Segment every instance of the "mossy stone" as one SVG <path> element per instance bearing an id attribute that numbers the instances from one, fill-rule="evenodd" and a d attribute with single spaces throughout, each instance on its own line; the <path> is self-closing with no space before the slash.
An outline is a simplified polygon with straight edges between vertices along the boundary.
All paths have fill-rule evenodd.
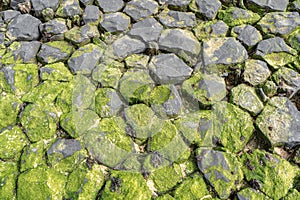
<path id="1" fill-rule="evenodd" d="M 262 193 L 258 190 L 256 190 L 252 188 L 246 188 L 242 190 L 237 193 L 237 198 L 240 200 L 250 199 L 261 200 L 271 200 L 270 198 Z"/>
<path id="2" fill-rule="evenodd" d="M 47 80 L 54 81 L 67 81 L 65 82 L 72 80 L 73 77 L 71 73 L 65 65 L 61 62 L 57 63 L 55 63 L 46 65 L 41 68 L 40 69 L 40 76 L 43 81 Z"/>
<path id="3" fill-rule="evenodd" d="M 235 7 L 230 7 L 225 10 L 220 10 L 218 14 L 218 18 L 222 20 L 231 27 L 240 25 L 245 24 L 253 24 L 257 22 L 260 18 L 259 14 L 253 12 L 249 10 L 246 10 Z"/>
<path id="4" fill-rule="evenodd" d="M 17 163 L 12 162 L 8 161 L 4 162 L 5 161 L 0 161 L 0 186 L 1 184 L 0 191 L 0 195 L 1 199 L 14 200 L 16 199 L 16 191 L 15 193 L 16 188 L 16 184 L 18 172 L 18 168 Z"/>
<path id="5" fill-rule="evenodd" d="M 0 96 L 0 130 L 8 126 L 16 124 L 17 120 L 18 113 L 19 113 L 22 102 L 14 95 L 13 94 L 9 94 L 1 93 Z"/>

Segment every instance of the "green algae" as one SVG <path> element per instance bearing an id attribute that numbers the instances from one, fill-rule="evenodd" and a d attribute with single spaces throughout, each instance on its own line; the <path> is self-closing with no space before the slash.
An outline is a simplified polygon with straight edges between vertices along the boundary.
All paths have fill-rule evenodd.
<path id="1" fill-rule="evenodd" d="M 17 179 L 18 168 L 17 163 L 6 161 L 7 162 L 1 161 L 0 162 L 0 186 L 1 184 L 0 191 L 0 195 L 1 199 L 10 200 L 15 200 L 16 198 L 16 192 L 15 194 L 16 185 L 15 183 Z"/>
<path id="2" fill-rule="evenodd" d="M 65 65 L 64 63 L 60 62 L 59 63 L 55 63 L 46 65 L 44 66 L 40 69 L 41 73 L 41 79 L 44 81 L 48 80 L 51 81 L 62 81 L 67 82 L 72 80 L 73 78 L 72 74 L 71 73 Z"/>
<path id="3" fill-rule="evenodd" d="M 259 14 L 255 13 L 251 11 L 238 8 L 234 7 L 230 7 L 225 10 L 220 10 L 218 14 L 218 18 L 222 20 L 231 27 L 240 25 L 245 24 L 253 24 L 257 22 L 260 18 Z"/>
<path id="4" fill-rule="evenodd" d="M 17 120 L 18 113 L 19 113 L 22 102 L 15 96 L 13 94 L 9 94 L 1 93 L 0 96 L 0 130 L 8 126 L 16 124 Z"/>

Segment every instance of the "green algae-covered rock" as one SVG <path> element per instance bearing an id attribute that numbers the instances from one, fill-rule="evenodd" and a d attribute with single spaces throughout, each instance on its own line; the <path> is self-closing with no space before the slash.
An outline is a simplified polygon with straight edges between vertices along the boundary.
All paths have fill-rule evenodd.
<path id="1" fill-rule="evenodd" d="M 171 196 L 172 195 L 167 194 L 165 194 L 160 196 L 156 198 L 154 199 L 156 200 L 174 200 L 176 199 Z"/>
<path id="2" fill-rule="evenodd" d="M 27 93 L 32 90 L 32 88 L 36 86 L 39 82 L 38 66 L 34 64 L 18 64 L 14 65 L 9 65 L 4 67 L 0 70 L 0 74 L 4 74 L 4 79 L 0 80 L 0 87 L 5 91 L 14 93 L 17 96 L 21 96 Z"/>
<path id="3" fill-rule="evenodd" d="M 299 169 L 295 166 L 291 165 L 288 161 L 280 158 L 279 156 L 273 155 L 264 151 L 256 150 L 251 153 L 246 153 L 241 157 L 241 161 L 244 166 L 243 171 L 247 181 L 251 182 L 261 191 L 265 194 L 273 199 L 279 199 L 283 197 L 287 194 L 293 183 L 295 176 L 299 173 Z"/>
<path id="4" fill-rule="evenodd" d="M 195 35 L 199 40 L 206 39 L 213 37 L 225 37 L 228 31 L 228 25 L 222 21 L 221 20 L 219 21 L 214 20 L 212 21 L 202 21 L 198 22 L 196 27 L 193 30 L 195 34 Z"/>
<path id="5" fill-rule="evenodd" d="M 35 102 L 37 103 L 27 105 L 22 113 L 22 115 L 20 121 L 24 129 L 26 134 L 31 142 L 36 142 L 43 139 L 48 139 L 53 138 L 56 134 L 57 127 L 58 117 L 57 109 L 55 107 L 53 103 Z"/>
<path id="6" fill-rule="evenodd" d="M 245 67 L 244 76 L 244 80 L 251 84 L 251 85 L 256 86 L 261 84 L 265 82 L 271 74 L 271 72 L 268 68 L 267 63 L 264 62 L 264 61 L 252 59 L 249 59 L 245 61 Z"/>
<path id="7" fill-rule="evenodd" d="M 58 200 L 63 198 L 64 194 L 64 190 L 66 182 L 66 176 L 48 167 L 37 167 L 37 168 L 29 170 L 20 174 L 18 178 L 18 182 L 17 195 L 18 199 L 36 200 L 37 199 L 53 199 Z"/>
<path id="8" fill-rule="evenodd" d="M 244 24 L 253 24 L 259 20 L 260 20 L 260 16 L 258 14 L 251 11 L 242 9 L 235 7 L 230 7 L 225 10 L 220 10 L 218 14 L 218 18 L 222 20 L 227 24 L 230 26 L 236 26 Z"/>
<path id="9" fill-rule="evenodd" d="M 205 199 L 211 199 L 212 197 L 209 192 L 208 193 L 207 187 L 203 179 L 199 174 L 195 174 L 195 175 L 184 180 L 176 189 L 174 193 L 174 198 L 177 199 L 188 199 L 192 200 Z"/>
<path id="10" fill-rule="evenodd" d="M 290 190 L 288 194 L 284 197 L 283 196 L 282 200 L 292 200 L 299 199 L 300 197 L 300 193 L 297 191 L 299 190 L 293 189 L 291 190 Z"/>
<path id="11" fill-rule="evenodd" d="M 231 192 L 236 190 L 238 185 L 243 179 L 243 175 L 241 165 L 235 155 L 230 153 L 213 150 L 212 149 L 198 148 L 196 154 L 198 167 L 203 174 L 205 178 L 215 190 L 218 194 L 221 199 L 226 199 L 230 196 Z"/>
<path id="12" fill-rule="evenodd" d="M 59 17 L 66 18 L 72 18 L 76 16 L 74 15 L 81 15 L 82 13 L 82 9 L 80 8 L 79 1 L 77 0 L 63 0 L 60 4 L 60 5 L 57 9 L 55 15 Z"/>
<path id="13" fill-rule="evenodd" d="M 259 191 L 252 188 L 246 188 L 242 190 L 237 193 L 237 198 L 240 200 L 247 200 L 245 199 L 254 200 L 270 200 L 270 198 Z"/>
<path id="14" fill-rule="evenodd" d="M 89 43 L 91 39 L 91 38 L 100 36 L 97 26 L 90 24 L 86 24 L 85 26 L 79 27 L 76 26 L 64 33 L 64 36 L 66 40 L 70 41 L 74 44 L 78 46 L 82 46 Z"/>
<path id="15" fill-rule="evenodd" d="M 151 199 L 151 192 L 141 174 L 121 171 L 112 171 L 110 179 L 107 181 L 104 189 L 101 195 L 100 199 L 106 200 L 107 199 L 124 200 L 122 199 L 141 200 L 147 200 Z"/>
<path id="16" fill-rule="evenodd" d="M 69 82 L 68 82 L 63 89 L 60 94 L 59 93 L 56 99 L 55 104 L 58 109 L 64 113 L 67 113 L 72 111 L 73 107 L 72 102 L 73 104 L 73 94 L 74 86 L 74 82 L 73 80 Z"/>
<path id="17" fill-rule="evenodd" d="M 19 114 L 20 107 L 22 103 L 17 97 L 12 94 L 8 94 L 2 93 L 0 95 L 0 130 L 8 126 L 16 124 L 17 120 L 18 112 Z"/>
<path id="18" fill-rule="evenodd" d="M 129 68 L 134 68 L 147 69 L 147 66 L 149 61 L 149 57 L 148 55 L 140 54 L 133 54 L 125 58 L 126 67 Z"/>
<path id="19" fill-rule="evenodd" d="M 232 89 L 231 92 L 231 99 L 233 103 L 237 105 L 251 113 L 251 114 L 255 116 L 255 115 L 259 114 L 264 107 L 263 103 L 260 100 L 255 91 L 255 89 L 244 84 L 240 84 Z"/>
<path id="20" fill-rule="evenodd" d="M 299 90 L 300 86 L 300 74 L 296 71 L 292 69 L 286 67 L 282 67 L 274 73 L 273 74 L 272 79 L 273 77 L 273 80 L 280 89 L 284 91 L 289 91 L 296 92 Z"/>
<path id="21" fill-rule="evenodd" d="M 119 82 L 119 89 L 121 94 L 129 104 L 132 104 L 138 102 L 147 102 L 151 91 L 154 86 L 154 82 L 147 71 L 146 70 L 136 71 L 129 70 L 123 75 Z"/>
<path id="22" fill-rule="evenodd" d="M 15 160 L 19 160 L 20 155 L 23 148 L 28 142 L 26 136 L 18 126 L 15 126 L 10 129 L 7 129 L 0 133 L 0 158 L 5 160 L 10 159 Z"/>
<path id="23" fill-rule="evenodd" d="M 96 195 L 97 196 L 99 191 L 104 183 L 104 176 L 100 165 L 93 165 L 91 169 L 89 169 L 85 166 L 84 165 L 80 165 L 80 166 L 72 171 L 68 177 L 67 183 L 66 186 L 66 193 L 65 198 L 70 199 L 79 200 L 92 199 L 96 199 Z"/>
<path id="24" fill-rule="evenodd" d="M 66 66 L 62 62 L 58 62 L 58 63 L 49 64 L 44 66 L 41 68 L 40 69 L 40 76 L 43 81 L 47 80 L 54 81 L 71 81 L 72 79 L 72 75 L 71 73 Z"/>
<path id="25" fill-rule="evenodd" d="M 275 82 L 271 81 L 266 81 L 266 82 L 263 86 L 262 88 L 264 93 L 269 97 L 270 97 L 274 96 L 277 92 L 277 88 L 278 88 Z"/>
<path id="26" fill-rule="evenodd" d="M 0 163 L 0 186 L 1 184 L 0 191 L 0 195 L 1 199 L 8 200 L 15 200 L 16 198 L 16 191 L 15 193 L 16 188 L 16 184 L 18 172 L 18 168 L 17 163 L 7 161 L 5 162 L 1 160 Z"/>
<path id="27" fill-rule="evenodd" d="M 289 34 L 288 38 L 288 42 L 292 48 L 297 49 L 295 50 L 300 51 L 300 44 L 299 40 L 300 36 L 300 29 L 296 29 L 293 33 Z"/>

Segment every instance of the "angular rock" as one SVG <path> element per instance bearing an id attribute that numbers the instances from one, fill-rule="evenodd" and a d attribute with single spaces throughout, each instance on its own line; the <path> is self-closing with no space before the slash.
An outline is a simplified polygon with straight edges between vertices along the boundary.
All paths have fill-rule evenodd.
<path id="1" fill-rule="evenodd" d="M 300 10 L 300 1 L 298 0 L 296 0 L 292 2 L 291 5 L 292 10 L 297 11 L 299 12 Z"/>
<path id="2" fill-rule="evenodd" d="M 199 12 L 205 16 L 206 18 L 210 19 L 214 19 L 216 16 L 218 11 L 221 7 L 221 2 L 218 0 L 195 0 L 195 2 Z"/>
<path id="3" fill-rule="evenodd" d="M 292 33 L 296 28 L 300 26 L 300 16 L 298 12 L 274 12 L 270 13 L 267 13 L 258 23 L 259 26 L 263 32 L 267 34 L 271 33 L 275 35 L 286 35 Z"/>
<path id="4" fill-rule="evenodd" d="M 253 24 L 257 22 L 260 18 L 259 14 L 255 13 L 251 11 L 242 9 L 237 7 L 230 7 L 225 10 L 220 10 L 218 14 L 218 17 L 219 19 L 224 21 L 227 25 L 232 26 L 236 26 L 244 24 Z"/>
<path id="5" fill-rule="evenodd" d="M 255 45 L 260 41 L 262 40 L 262 36 L 258 30 L 254 27 L 250 25 L 242 25 L 234 27 L 233 27 L 232 31 L 232 35 L 238 37 L 236 38 L 248 47 L 251 47 Z"/>
<path id="6" fill-rule="evenodd" d="M 256 124 L 265 137 L 270 141 L 272 145 L 279 145 L 286 144 L 290 146 L 294 146 L 300 143 L 300 138 L 299 134 L 300 124 L 300 113 L 297 109 L 295 105 L 288 99 L 284 97 L 273 97 L 268 103 L 265 107 L 261 114 L 256 118 Z"/>
<path id="7" fill-rule="evenodd" d="M 293 48 L 298 51 L 300 51 L 300 29 L 296 30 L 292 33 L 289 35 L 288 40 L 289 45 Z"/>
<path id="8" fill-rule="evenodd" d="M 248 55 L 246 50 L 236 39 L 229 37 L 225 37 L 227 38 L 212 38 L 203 42 L 203 63 L 205 66 L 223 64 L 227 65 L 229 64 L 233 64 L 240 63 L 244 61 L 248 58 Z"/>
<path id="9" fill-rule="evenodd" d="M 86 6 L 93 4 L 94 0 L 80 0 L 80 2 Z"/>
<path id="10" fill-rule="evenodd" d="M 14 10 L 5 10 L 0 12 L 0 16 L 1 16 L 4 22 L 5 23 L 9 23 L 12 19 L 16 17 L 16 16 L 22 14 L 18 11 Z"/>
<path id="11" fill-rule="evenodd" d="M 0 133 L 2 129 L 12 125 L 16 124 L 17 120 L 17 117 L 21 107 L 22 102 L 16 97 L 14 95 L 10 94 L 1 94 L 0 103 Z M 5 144 L 7 143 L 3 143 L 1 144 Z"/>
<path id="12" fill-rule="evenodd" d="M 96 4 L 99 5 L 100 8 L 105 12 L 115 12 L 119 11 L 123 8 L 124 4 L 124 1 L 122 0 L 96 0 Z"/>
<path id="13" fill-rule="evenodd" d="M 24 3 L 27 1 L 25 0 L 12 0 L 8 1 L 10 2 L 10 7 L 15 10 L 18 10 L 18 4 L 20 3 Z"/>
<path id="14" fill-rule="evenodd" d="M 128 36 L 126 35 L 122 37 L 113 42 L 112 46 L 113 50 L 113 54 L 118 58 L 123 59 L 128 56 L 132 54 L 139 53 L 143 52 L 146 48 L 146 45 L 142 42 L 139 40 L 131 38 Z"/>
<path id="15" fill-rule="evenodd" d="M 148 64 L 149 60 L 150 57 L 146 55 L 140 54 L 134 54 L 130 56 L 129 56 L 125 59 L 126 67 L 129 68 L 134 68 L 147 69 Z"/>
<path id="16" fill-rule="evenodd" d="M 192 71 L 192 69 L 188 66 L 180 59 L 174 54 L 159 54 L 161 55 L 154 56 L 151 61 L 148 67 L 150 71 L 150 75 L 151 75 L 154 81 L 160 84 L 176 84 L 181 83 L 191 75 Z"/>
<path id="17" fill-rule="evenodd" d="M 192 1 L 190 0 L 159 0 L 160 5 L 161 4 L 165 4 L 170 5 L 177 6 L 181 7 L 186 6 Z"/>
<path id="18" fill-rule="evenodd" d="M 91 5 L 87 5 L 84 11 L 83 16 L 83 20 L 85 24 L 92 23 L 98 24 L 96 23 L 99 22 L 101 12 L 97 6 Z"/>
<path id="19" fill-rule="evenodd" d="M 236 190 L 238 184 L 242 182 L 243 176 L 241 165 L 237 159 L 234 155 L 230 153 L 213 150 L 211 149 L 199 148 L 196 153 L 197 163 L 200 170 L 204 175 L 205 179 L 209 182 L 218 194 L 221 199 L 227 199 L 230 195 L 232 190 Z"/>
<path id="20" fill-rule="evenodd" d="M 227 24 L 222 21 L 209 21 L 207 22 L 206 21 L 197 23 L 198 24 L 193 30 L 195 34 L 195 35 L 199 40 L 208 39 L 212 37 L 225 37 L 227 33 L 229 28 Z"/>
<path id="21" fill-rule="evenodd" d="M 61 62 L 57 63 L 51 64 L 46 65 L 41 68 L 40 69 L 40 77 L 43 81 L 47 80 L 54 81 L 61 81 L 63 82 L 72 80 L 73 77 L 71 73 L 65 64 Z"/>
<path id="22" fill-rule="evenodd" d="M 199 43 L 197 39 L 190 31 L 178 29 L 165 29 L 164 31 L 163 29 L 161 36 L 159 40 L 159 48 L 163 50 L 175 53 L 180 57 L 181 57 L 186 61 L 192 65 L 196 64 L 197 58 L 201 48 Z"/>
<path id="23" fill-rule="evenodd" d="M 267 10 L 267 8 L 269 12 L 269 10 L 280 11 L 285 11 L 289 2 L 288 0 L 272 0 L 268 1 L 262 0 L 246 0 L 246 2 L 248 6 L 248 8 L 254 11 L 255 12 L 257 12 L 258 9 Z"/>
<path id="24" fill-rule="evenodd" d="M 17 176 L 18 166 L 16 162 L 6 161 L 2 161 L 1 159 L 0 164 L 0 178 L 2 181 L 2 186 L 0 189 L 0 194 L 1 198 L 6 199 L 16 199 L 16 194 L 15 189 L 16 191 L 16 186 Z"/>
<path id="25" fill-rule="evenodd" d="M 91 39 L 100 36 L 97 26 L 90 24 L 86 24 L 86 25 L 79 27 L 75 27 L 64 33 L 64 35 L 65 39 L 70 41 L 74 44 L 78 46 L 82 46 L 90 42 Z"/>
<path id="26" fill-rule="evenodd" d="M 134 19 L 136 21 L 149 17 L 149 16 L 157 13 L 158 11 L 158 4 L 156 1 L 152 0 L 133 0 L 129 2 L 125 5 L 124 12 Z"/>
<path id="27" fill-rule="evenodd" d="M 63 40 L 64 38 L 63 34 L 68 30 L 66 24 L 65 20 L 61 18 L 58 18 L 54 19 L 42 24 L 40 24 L 39 28 L 41 33 L 46 40 Z"/>
<path id="28" fill-rule="evenodd" d="M 263 61 L 259 60 L 249 59 L 245 61 L 244 79 L 244 80 L 251 84 L 251 85 L 256 86 L 261 84 L 265 82 L 271 74 L 271 72 L 268 68 L 267 64 Z"/>
<path id="29" fill-rule="evenodd" d="M 17 16 L 8 24 L 7 29 L 7 34 L 6 32 L 7 37 L 11 40 L 21 40 L 25 41 L 38 40 L 40 36 L 39 28 L 38 28 L 41 23 L 42 22 L 38 19 L 28 14 L 23 14 L 25 15 L 19 15 Z"/>
<path id="30" fill-rule="evenodd" d="M 237 196 L 238 200 L 255 199 L 263 199 L 270 200 L 270 198 L 262 193 L 258 190 L 256 190 L 252 188 L 246 188 L 242 190 L 237 193 Z"/>
<path id="31" fill-rule="evenodd" d="M 262 90 L 263 88 L 263 91 L 265 94 L 266 95 L 269 97 L 270 97 L 274 96 L 277 92 L 278 87 L 277 87 L 276 83 L 275 83 L 272 81 L 266 81 L 265 85 L 264 83 Z"/>
<path id="32" fill-rule="evenodd" d="M 68 43 L 69 42 L 61 41 L 52 41 L 54 42 L 43 43 L 39 52 L 37 55 L 37 59 L 38 58 L 40 62 L 48 64 L 58 62 L 62 62 L 66 61 L 74 50 L 73 46 Z"/>
<path id="33" fill-rule="evenodd" d="M 59 0 L 44 1 L 42 0 L 31 0 L 32 7 L 36 15 L 40 15 L 44 9 L 45 10 L 47 8 L 51 8 L 54 12 L 58 7 L 60 2 L 59 1 Z"/>
<path id="34" fill-rule="evenodd" d="M 113 13 L 105 14 L 103 15 L 103 19 L 101 23 L 100 24 L 106 31 L 111 32 L 122 32 L 128 29 L 128 28 L 130 24 L 130 17 L 120 12 L 115 12 L 117 13 Z"/>
<path id="35" fill-rule="evenodd" d="M 88 44 L 82 47 L 81 47 L 74 52 L 68 61 L 68 65 L 72 73 L 79 73 L 86 74 L 90 74 L 95 67 L 99 62 L 99 60 L 103 54 L 102 49 L 97 46 L 93 44 Z"/>
<path id="36" fill-rule="evenodd" d="M 244 84 L 241 84 L 231 89 L 231 99 L 233 103 L 237 105 L 251 113 L 254 116 L 260 113 L 264 107 L 263 103 L 260 100 L 255 91 L 255 89 Z"/>
<path id="37" fill-rule="evenodd" d="M 288 194 L 284 197 L 283 196 L 283 200 L 288 200 L 299 199 L 300 197 L 300 192 L 299 194 L 298 190 L 294 189 L 291 189 Z"/>
<path id="38" fill-rule="evenodd" d="M 72 18 L 76 15 L 81 15 L 82 13 L 82 9 L 80 8 L 79 1 L 77 0 L 62 0 L 60 3 L 60 5 L 57 10 L 56 12 L 56 16 L 64 18 Z"/>
<path id="39" fill-rule="evenodd" d="M 174 27 L 178 28 L 193 27 L 196 25 L 196 18 L 195 14 L 190 12 L 186 12 L 174 11 L 166 9 L 158 15 L 159 19 L 160 22 L 168 28 Z"/>

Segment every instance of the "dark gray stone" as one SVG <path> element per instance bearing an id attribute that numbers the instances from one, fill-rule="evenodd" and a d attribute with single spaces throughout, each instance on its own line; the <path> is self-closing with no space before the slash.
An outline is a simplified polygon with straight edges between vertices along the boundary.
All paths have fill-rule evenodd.
<path id="1" fill-rule="evenodd" d="M 72 18 L 76 15 L 80 15 L 82 14 L 82 10 L 79 4 L 79 1 L 77 0 L 62 0 L 60 3 L 60 5 L 56 12 L 56 16 L 66 18 Z"/>
<path id="2" fill-rule="evenodd" d="M 41 43 L 37 41 L 28 42 L 24 41 L 21 41 L 20 43 L 20 47 L 12 52 L 12 54 L 15 60 L 19 59 L 23 62 L 21 63 L 35 63 L 36 61 L 36 56 L 40 48 Z"/>
<path id="3" fill-rule="evenodd" d="M 124 10 L 124 12 L 134 19 L 136 21 L 140 20 L 149 16 L 157 13 L 158 11 L 158 4 L 156 1 L 152 0 L 133 0 L 129 2 L 128 2 Z"/>
<path id="4" fill-rule="evenodd" d="M 196 0 L 196 4 L 198 8 L 198 11 L 202 14 L 207 18 L 210 19 L 214 19 L 216 16 L 218 11 L 221 7 L 221 2 L 217 0 Z"/>
<path id="5" fill-rule="evenodd" d="M 180 28 L 189 27 L 194 27 L 196 24 L 196 17 L 194 13 L 188 12 L 172 11 L 167 10 L 160 13 L 158 17 L 159 17 L 160 22 L 167 27 L 176 27 Z"/>
<path id="6" fill-rule="evenodd" d="M 100 13 L 101 13 L 98 7 L 93 5 L 87 5 L 85 9 L 83 15 L 83 20 L 85 24 L 93 22 L 97 22 L 100 18 Z"/>
<path id="7" fill-rule="evenodd" d="M 119 11 L 123 8 L 124 4 L 123 0 L 96 0 L 96 4 L 99 5 L 100 8 L 105 12 L 115 12 Z"/>
<path id="8" fill-rule="evenodd" d="M 139 40 L 131 38 L 127 35 L 120 38 L 113 42 L 112 46 L 113 48 L 114 55 L 119 58 L 124 58 L 132 54 L 139 53 L 143 52 L 146 48 L 146 46 L 144 43 Z"/>
<path id="9" fill-rule="evenodd" d="M 232 29 L 232 30 L 236 35 L 237 33 L 237 39 L 247 46 L 250 47 L 255 45 L 260 41 L 262 40 L 262 36 L 258 30 L 254 27 L 251 25 L 240 25 L 242 26 L 237 26 Z"/>
<path id="10" fill-rule="evenodd" d="M 58 138 L 52 145 L 47 152 L 48 156 L 49 155 L 56 153 L 62 154 L 64 159 L 65 158 L 68 157 L 72 155 L 76 152 L 81 150 L 82 148 L 80 142 L 74 139 L 70 139 Z"/>
<path id="11" fill-rule="evenodd" d="M 5 34 L 5 33 L 0 32 L 0 47 L 4 44 Z"/>
<path id="12" fill-rule="evenodd" d="M 300 91 L 300 74 L 296 71 L 292 69 L 286 67 L 282 67 L 273 74 L 273 76 L 272 76 L 274 81 L 281 90 L 288 92 L 288 91 L 292 93 L 291 94 L 294 92 L 298 92 L 299 89 Z"/>
<path id="13" fill-rule="evenodd" d="M 160 84 L 176 84 L 181 83 L 186 79 L 191 76 L 191 74 L 193 70 L 174 54 L 159 54 L 161 55 L 154 56 L 151 61 L 149 65 L 150 74 L 156 83 Z"/>
<path id="14" fill-rule="evenodd" d="M 116 13 L 104 14 L 103 16 L 103 20 L 100 24 L 106 31 L 111 32 L 122 32 L 128 29 L 128 28 L 130 24 L 130 17 L 120 12 L 118 12 Z"/>
<path id="15" fill-rule="evenodd" d="M 47 8 L 51 8 L 54 11 L 58 8 L 59 4 L 59 0 L 47 0 L 49 1 L 41 0 L 31 0 L 32 7 L 36 15 L 40 15 L 43 10 Z"/>
<path id="16" fill-rule="evenodd" d="M 206 39 L 213 37 L 225 37 L 227 33 L 229 28 L 227 24 L 222 21 L 210 21 L 206 22 L 205 21 L 201 22 L 198 22 L 197 26 L 193 29 L 194 32 L 196 37 L 200 40 Z"/>
<path id="17" fill-rule="evenodd" d="M 19 15 L 14 18 L 8 25 L 7 30 L 7 37 L 11 40 L 19 40 L 28 41 L 35 40 L 39 39 L 40 35 L 39 30 L 39 26 L 41 23 L 42 22 L 38 19 L 28 14 L 23 14 L 25 15 Z"/>
<path id="18" fill-rule="evenodd" d="M 255 0 L 246 0 L 246 3 L 250 6 L 248 7 L 254 11 L 257 11 L 257 8 L 265 8 L 278 11 L 285 11 L 289 2 L 288 0 Z"/>
<path id="19" fill-rule="evenodd" d="M 132 36 L 142 40 L 147 43 L 152 42 L 157 42 L 161 33 L 162 29 L 163 31 L 163 26 L 159 23 L 153 18 L 147 18 L 145 19 L 140 21 L 134 24 L 133 24 L 131 29 L 128 33 L 128 35 Z"/>
<path id="20" fill-rule="evenodd" d="M 195 36 L 190 31 L 178 29 L 165 29 L 164 31 L 163 29 L 161 36 L 159 40 L 159 48 L 163 50 L 175 53 L 180 57 L 181 57 L 186 61 L 192 65 L 196 64 L 198 55 L 200 51 L 200 44 Z"/>
<path id="21" fill-rule="evenodd" d="M 5 23 L 9 23 L 12 19 L 18 15 L 22 14 L 18 11 L 12 10 L 6 10 L 1 12 L 0 13 L 0 17 L 2 17 L 2 18 Z"/>
<path id="22" fill-rule="evenodd" d="M 18 4 L 20 3 L 24 3 L 27 1 L 25 0 L 10 0 L 10 7 L 15 10 L 18 10 Z"/>
<path id="23" fill-rule="evenodd" d="M 273 37 L 275 38 L 271 38 L 263 40 L 260 42 L 259 42 L 257 47 L 256 52 L 255 54 L 262 57 L 268 54 L 279 52 L 285 52 L 290 53 L 290 47 L 285 43 L 284 39 L 283 39 L 279 37 Z"/>
<path id="24" fill-rule="evenodd" d="M 62 40 L 64 39 L 64 35 L 63 34 L 68 30 L 66 24 L 65 20 L 61 18 L 57 18 L 42 24 L 40 24 L 39 29 L 45 40 L 45 41 L 50 40 Z"/>
<path id="25" fill-rule="evenodd" d="M 204 64 L 205 66 L 217 64 L 231 64 L 240 63 L 244 61 L 248 58 L 248 55 L 246 50 L 237 40 L 233 38 L 228 37 L 226 38 L 212 38 L 208 40 L 203 42 L 203 58 Z"/>
<path id="26" fill-rule="evenodd" d="M 192 1 L 190 0 L 159 0 L 159 3 L 162 4 L 166 4 L 176 6 L 183 7 L 181 6 L 186 6 Z"/>

